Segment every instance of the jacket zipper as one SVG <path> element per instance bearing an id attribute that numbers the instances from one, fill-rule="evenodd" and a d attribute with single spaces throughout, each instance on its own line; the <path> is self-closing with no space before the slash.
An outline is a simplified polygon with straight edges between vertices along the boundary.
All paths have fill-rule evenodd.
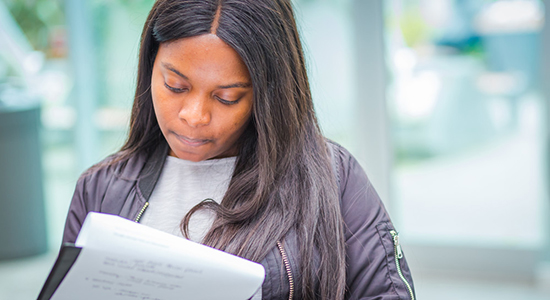
<path id="1" fill-rule="evenodd" d="M 397 267 L 398 273 L 400 277 L 405 284 L 408 290 L 411 297 L 411 300 L 414 300 L 414 294 L 410 285 L 404 276 L 401 269 L 400 263 L 400 259 L 402 259 L 403 255 L 401 246 L 399 242 L 399 237 L 398 233 L 394 230 L 391 230 L 390 233 L 393 239 L 394 246 L 395 250 L 395 260 Z"/>
<path id="2" fill-rule="evenodd" d="M 294 283 L 293 278 L 292 271 L 290 267 L 290 263 L 287 256 L 285 251 L 280 241 L 277 241 L 277 245 L 281 254 L 282 258 L 287 274 L 289 282 L 290 289 L 289 294 L 289 300 L 293 300 L 294 287 Z"/>
<path id="3" fill-rule="evenodd" d="M 139 222 L 140 219 L 143 214 L 149 205 L 149 202 L 145 202 L 144 206 L 142 208 L 135 219 L 134 222 Z"/>

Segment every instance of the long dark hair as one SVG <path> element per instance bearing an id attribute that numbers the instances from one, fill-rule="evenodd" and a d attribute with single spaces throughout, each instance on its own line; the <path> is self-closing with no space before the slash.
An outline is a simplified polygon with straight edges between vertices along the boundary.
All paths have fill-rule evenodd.
<path id="1" fill-rule="evenodd" d="M 186 235 L 189 216 L 199 209 L 209 208 L 215 210 L 217 217 L 203 240 L 204 244 L 259 262 L 290 232 L 295 232 L 300 253 L 301 293 L 303 299 L 342 299 L 345 291 L 345 249 L 337 186 L 325 140 L 320 131 L 314 111 L 301 44 L 290 0 L 157 0 L 146 21 L 141 39 L 136 93 L 131 117 L 129 137 L 119 153 L 117 161 L 124 160 L 138 153 L 150 153 L 161 143 L 165 143 L 154 113 L 150 88 L 153 64 L 160 43 L 203 34 L 214 33 L 238 53 L 247 67 L 252 80 L 254 99 L 252 118 L 239 141 L 239 152 L 229 188 L 220 204 L 204 201 L 189 212 L 182 221 L 182 229 Z"/>

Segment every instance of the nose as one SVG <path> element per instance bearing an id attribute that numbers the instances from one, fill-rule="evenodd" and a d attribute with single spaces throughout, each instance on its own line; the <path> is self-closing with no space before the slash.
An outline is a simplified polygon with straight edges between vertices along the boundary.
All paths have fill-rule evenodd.
<path id="1" fill-rule="evenodd" d="M 209 124 L 211 120 L 211 113 L 208 98 L 203 96 L 190 94 L 182 100 L 183 103 L 178 115 L 180 119 L 184 121 L 191 127 L 197 127 L 204 126 Z"/>

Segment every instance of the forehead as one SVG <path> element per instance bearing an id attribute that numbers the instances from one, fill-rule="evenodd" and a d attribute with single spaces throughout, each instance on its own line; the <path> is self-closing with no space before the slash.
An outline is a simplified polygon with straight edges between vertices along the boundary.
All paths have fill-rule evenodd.
<path id="1" fill-rule="evenodd" d="M 155 65 L 166 64 L 172 66 L 191 80 L 198 77 L 202 80 L 209 78 L 223 78 L 226 80 L 250 81 L 250 77 L 246 66 L 236 51 L 220 39 L 215 34 L 206 34 L 198 36 L 180 39 L 165 43 L 160 44 L 156 59 L 155 60 Z"/>

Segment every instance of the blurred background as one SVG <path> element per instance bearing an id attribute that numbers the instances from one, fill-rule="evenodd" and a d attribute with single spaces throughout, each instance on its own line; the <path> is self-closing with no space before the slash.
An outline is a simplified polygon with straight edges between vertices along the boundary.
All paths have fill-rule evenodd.
<path id="1" fill-rule="evenodd" d="M 347 147 L 361 162 L 392 215 L 413 273 L 418 299 L 550 299 L 549 149 L 550 49 L 550 27 L 544 23 L 550 1 L 514 0 L 295 0 L 296 13 L 305 47 L 316 109 L 325 135 Z M 35 299 L 55 260 L 60 243 L 67 210 L 79 173 L 119 148 L 125 140 L 134 88 L 140 32 L 153 0 L 0 0 L 0 217 L 0 299 Z"/>

